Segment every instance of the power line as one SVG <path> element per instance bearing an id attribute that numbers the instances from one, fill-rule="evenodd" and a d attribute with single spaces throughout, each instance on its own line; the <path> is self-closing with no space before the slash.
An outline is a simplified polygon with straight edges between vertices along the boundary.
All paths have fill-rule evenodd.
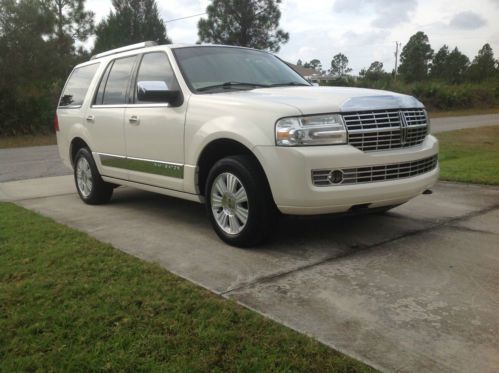
<path id="1" fill-rule="evenodd" d="M 208 13 L 204 12 L 202 13 L 196 14 L 179 18 L 174 19 L 170 20 L 166 20 L 165 23 L 169 23 L 172 22 L 186 19 L 195 17 L 200 16 L 207 14 Z"/>

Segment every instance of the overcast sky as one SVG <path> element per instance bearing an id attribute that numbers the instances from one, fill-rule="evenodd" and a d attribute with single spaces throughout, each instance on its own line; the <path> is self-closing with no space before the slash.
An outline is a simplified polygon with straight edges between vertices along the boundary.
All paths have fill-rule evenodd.
<path id="1" fill-rule="evenodd" d="M 429 37 L 432 47 L 436 51 L 445 43 L 452 48 L 456 46 L 472 60 L 480 47 L 489 42 L 494 50 L 497 59 L 499 55 L 499 0 L 283 0 L 281 7 L 282 15 L 280 24 L 283 29 L 290 33 L 290 41 L 282 46 L 278 55 L 282 58 L 294 63 L 299 59 L 307 61 L 317 57 L 322 63 L 324 68 L 329 67 L 332 56 L 340 52 L 347 56 L 355 73 L 375 60 L 383 62 L 386 70 L 392 70 L 394 62 L 395 41 L 399 41 L 404 45 L 412 34 L 420 30 L 425 32 Z M 166 21 L 204 12 L 210 0 L 157 0 L 162 18 Z M 193 43 L 197 41 L 197 22 L 200 17 L 166 23 L 168 36 L 176 43 Z M 87 0 L 87 7 L 95 12 L 98 21 L 108 14 L 111 8 L 111 0 Z"/>

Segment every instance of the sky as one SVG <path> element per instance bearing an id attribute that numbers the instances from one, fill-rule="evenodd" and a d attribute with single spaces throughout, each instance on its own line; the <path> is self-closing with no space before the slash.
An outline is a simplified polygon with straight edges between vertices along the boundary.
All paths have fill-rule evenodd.
<path id="1" fill-rule="evenodd" d="M 280 27 L 291 35 L 288 43 L 283 45 L 277 55 L 285 60 L 295 63 L 299 59 L 306 61 L 316 58 L 322 62 L 324 70 L 329 68 L 332 57 L 341 52 L 347 56 L 354 73 L 358 73 L 362 68 L 366 68 L 375 60 L 381 61 L 386 71 L 392 71 L 395 60 L 394 54 L 396 41 L 401 42 L 403 47 L 413 33 L 421 31 L 426 33 L 435 52 L 445 43 L 451 48 L 457 47 L 472 60 L 484 43 L 489 43 L 495 51 L 495 56 L 499 59 L 499 0 L 283 0 L 280 7 L 282 13 Z M 171 22 L 167 21 L 205 12 L 210 0 L 157 0 L 160 13 L 167 26 L 167 34 L 174 43 L 193 43 L 197 41 L 197 22 L 202 16 Z M 110 0 L 87 0 L 87 7 L 96 13 L 96 22 L 107 15 L 112 8 Z M 86 46 L 91 45 L 92 41 L 87 41 Z"/>

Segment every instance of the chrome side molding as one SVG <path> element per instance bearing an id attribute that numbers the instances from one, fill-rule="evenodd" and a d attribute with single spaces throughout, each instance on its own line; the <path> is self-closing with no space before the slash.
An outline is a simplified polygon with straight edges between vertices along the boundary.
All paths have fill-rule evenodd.
<path id="1" fill-rule="evenodd" d="M 154 160 L 122 156 L 104 153 L 96 153 L 99 157 L 100 161 L 103 166 L 125 169 L 133 171 L 159 175 L 169 177 L 183 179 L 184 175 L 184 165 L 180 164 L 160 161 Z"/>

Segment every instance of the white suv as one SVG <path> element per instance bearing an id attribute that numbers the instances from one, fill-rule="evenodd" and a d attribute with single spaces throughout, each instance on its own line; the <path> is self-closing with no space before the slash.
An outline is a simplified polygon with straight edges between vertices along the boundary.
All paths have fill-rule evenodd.
<path id="1" fill-rule="evenodd" d="M 82 200 L 90 205 L 108 202 L 116 186 L 124 185 L 204 203 L 216 233 L 227 243 L 239 246 L 251 246 L 259 243 L 269 235 L 278 213 L 303 215 L 356 211 L 385 210 L 405 202 L 430 188 L 438 178 L 438 142 L 429 132 L 429 120 L 422 104 L 413 97 L 390 92 L 355 88 L 314 87 L 277 57 L 267 52 L 238 47 L 191 45 L 157 45 L 147 42 L 102 53 L 75 67 L 68 79 L 60 99 L 55 124 L 60 155 L 66 164 L 73 167 L 77 190 Z"/>

